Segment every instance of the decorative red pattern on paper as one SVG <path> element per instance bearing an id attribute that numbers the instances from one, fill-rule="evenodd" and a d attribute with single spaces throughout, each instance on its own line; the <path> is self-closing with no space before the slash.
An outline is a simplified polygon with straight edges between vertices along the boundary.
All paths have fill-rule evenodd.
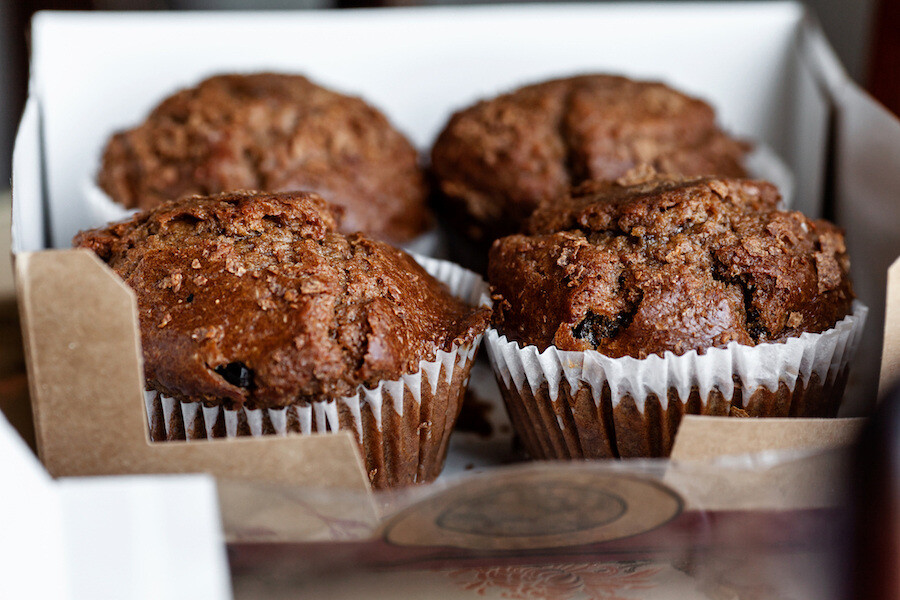
<path id="1" fill-rule="evenodd" d="M 502 589 L 499 596 L 513 600 L 547 599 L 552 600 L 595 599 L 600 600 L 626 600 L 637 597 L 629 592 L 645 591 L 656 587 L 653 578 L 662 571 L 663 566 L 638 561 L 617 563 L 564 564 L 541 566 L 508 566 L 486 567 L 448 571 L 448 575 L 463 589 L 472 591 L 483 597 L 487 592 L 498 588 Z"/>

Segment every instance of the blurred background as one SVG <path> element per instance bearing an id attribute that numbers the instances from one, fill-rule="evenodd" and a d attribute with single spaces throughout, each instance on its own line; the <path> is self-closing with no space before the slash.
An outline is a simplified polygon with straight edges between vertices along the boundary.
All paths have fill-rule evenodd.
<path id="1" fill-rule="evenodd" d="M 11 151 L 16 128 L 26 98 L 29 24 L 32 14 L 38 10 L 210 10 L 222 9 L 293 10 L 335 8 L 361 8 L 382 6 L 451 4 L 460 2 L 436 0 L 190 0 L 3 0 L 0 4 L 0 119 L 0 189 L 7 188 L 10 175 Z M 820 20 L 827 35 L 850 75 L 896 113 L 900 108 L 900 0 L 806 0 Z"/>

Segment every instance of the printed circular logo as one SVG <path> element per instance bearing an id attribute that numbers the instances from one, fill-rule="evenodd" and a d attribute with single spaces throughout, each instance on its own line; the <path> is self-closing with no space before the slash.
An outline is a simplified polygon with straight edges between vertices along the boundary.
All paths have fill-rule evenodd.
<path id="1" fill-rule="evenodd" d="M 542 482 L 534 484 L 512 483 L 506 489 L 489 491 L 472 497 L 467 501 L 447 509 L 436 517 L 436 525 L 441 529 L 465 533 L 505 537 L 544 535 L 549 532 L 562 533 L 571 533 L 606 525 L 620 518 L 626 509 L 626 503 L 622 498 L 591 487 L 572 485 L 551 485 Z"/>
<path id="2" fill-rule="evenodd" d="M 513 470 L 468 479 L 403 511 L 385 525 L 384 535 L 388 542 L 400 545 L 427 546 L 447 546 L 488 550 L 517 550 L 577 546 L 625 538 L 652 530 L 669 521 L 682 511 L 683 503 L 674 491 L 654 480 L 631 476 L 600 472 L 587 466 L 569 464 L 550 467 L 545 463 L 539 466 Z"/>

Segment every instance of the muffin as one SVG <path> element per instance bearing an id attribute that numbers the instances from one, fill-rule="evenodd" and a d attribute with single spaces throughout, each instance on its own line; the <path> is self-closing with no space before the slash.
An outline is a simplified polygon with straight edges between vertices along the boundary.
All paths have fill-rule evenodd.
<path id="1" fill-rule="evenodd" d="M 351 430 L 356 435 L 372 482 L 378 488 L 432 480 L 439 473 L 475 352 L 490 315 L 490 308 L 476 305 L 486 289 L 480 279 L 443 261 L 431 261 L 430 268 L 455 289 L 433 278 L 407 253 L 361 234 L 343 235 L 329 206 L 314 193 L 235 193 L 165 202 L 126 221 L 77 234 L 73 245 L 93 250 L 136 292 L 152 435 L 156 440 Z"/>
<path id="2" fill-rule="evenodd" d="M 468 238 L 488 244 L 497 237 L 522 231 L 522 226 L 541 200 L 562 197 L 571 186 L 590 180 L 615 180 L 639 165 L 649 165 L 664 174 L 746 176 L 742 161 L 748 145 L 730 138 L 716 126 L 714 111 L 709 105 L 659 83 L 636 81 L 611 75 L 584 75 L 527 86 L 496 98 L 480 102 L 453 115 L 432 148 L 432 167 L 440 193 L 440 211 Z"/>
<path id="3" fill-rule="evenodd" d="M 835 416 L 845 386 L 850 356 L 859 336 L 866 310 L 854 300 L 843 233 L 829 222 L 810 220 L 800 213 L 778 210 L 779 192 L 767 182 L 720 178 L 652 178 L 641 182 L 588 182 L 557 202 L 541 204 L 526 224 L 528 232 L 496 240 L 490 252 L 489 277 L 495 300 L 494 328 L 488 334 L 489 352 L 512 420 L 530 453 L 537 458 L 564 457 L 667 456 L 683 413 L 731 416 Z"/>
<path id="4" fill-rule="evenodd" d="M 427 188 L 414 146 L 377 110 L 362 100 L 325 89 L 298 75 L 265 73 L 242 75 L 233 74 L 211 77 L 162 101 L 138 127 L 112 135 L 105 148 L 96 181 L 107 195 L 125 208 L 150 209 L 169 199 L 247 189 L 275 192 L 302 190 L 318 192 L 343 209 L 342 232 L 362 231 L 387 242 L 402 243 L 422 234 L 432 223 L 426 203 Z"/>

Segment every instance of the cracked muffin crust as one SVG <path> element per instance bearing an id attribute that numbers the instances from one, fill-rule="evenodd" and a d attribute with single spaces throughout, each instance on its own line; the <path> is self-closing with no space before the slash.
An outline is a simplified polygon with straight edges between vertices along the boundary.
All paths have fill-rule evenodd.
<path id="1" fill-rule="evenodd" d="M 73 245 L 94 250 L 137 294 L 147 387 L 180 401 L 232 407 L 269 408 L 353 394 L 360 383 L 373 388 L 378 382 L 416 371 L 420 360 L 433 358 L 436 349 L 449 350 L 455 342 L 469 341 L 485 330 L 490 309 L 470 306 L 451 295 L 445 286 L 430 276 L 406 253 L 360 234 L 343 235 L 337 231 L 338 221 L 322 198 L 310 193 L 267 194 L 244 192 L 169 201 L 124 222 L 77 234 Z"/>
<path id="2" fill-rule="evenodd" d="M 101 188 L 115 201 L 127 207 L 145 209 L 178 197 L 249 189 L 276 192 L 303 190 L 316 192 L 345 209 L 342 232 L 362 231 L 389 242 L 404 242 L 424 232 L 432 223 L 426 204 L 427 188 L 415 148 L 382 114 L 361 99 L 327 90 L 298 75 L 264 73 L 243 75 L 219 75 L 182 90 L 161 102 L 141 125 L 115 134 L 106 145 L 97 179 Z"/>
<path id="3" fill-rule="evenodd" d="M 530 235 L 519 234 L 495 241 L 490 254 L 489 278 L 495 294 L 494 326 L 524 347 L 530 343 L 542 350 L 552 345 L 562 350 L 595 350 L 613 358 L 628 356 L 639 358 L 670 351 L 677 355 L 735 342 L 746 345 L 778 341 L 807 332 L 823 332 L 850 313 L 854 295 L 848 274 L 849 262 L 841 230 L 824 220 L 813 221 L 798 212 L 777 210 L 779 196 L 774 186 L 766 182 L 716 178 L 682 179 L 653 178 L 638 183 L 588 182 L 560 200 L 542 204 L 526 224 Z"/>
<path id="4" fill-rule="evenodd" d="M 469 107 L 453 115 L 432 148 L 432 167 L 440 188 L 443 212 L 471 239 L 488 241 L 517 231 L 541 200 L 560 197 L 572 186 L 588 180 L 614 180 L 638 165 L 647 164 L 662 173 L 694 176 L 707 175 L 746 177 L 742 162 L 747 145 L 730 138 L 716 126 L 714 110 L 707 104 L 659 83 L 636 81 L 610 75 L 586 75 L 531 85 Z"/>

